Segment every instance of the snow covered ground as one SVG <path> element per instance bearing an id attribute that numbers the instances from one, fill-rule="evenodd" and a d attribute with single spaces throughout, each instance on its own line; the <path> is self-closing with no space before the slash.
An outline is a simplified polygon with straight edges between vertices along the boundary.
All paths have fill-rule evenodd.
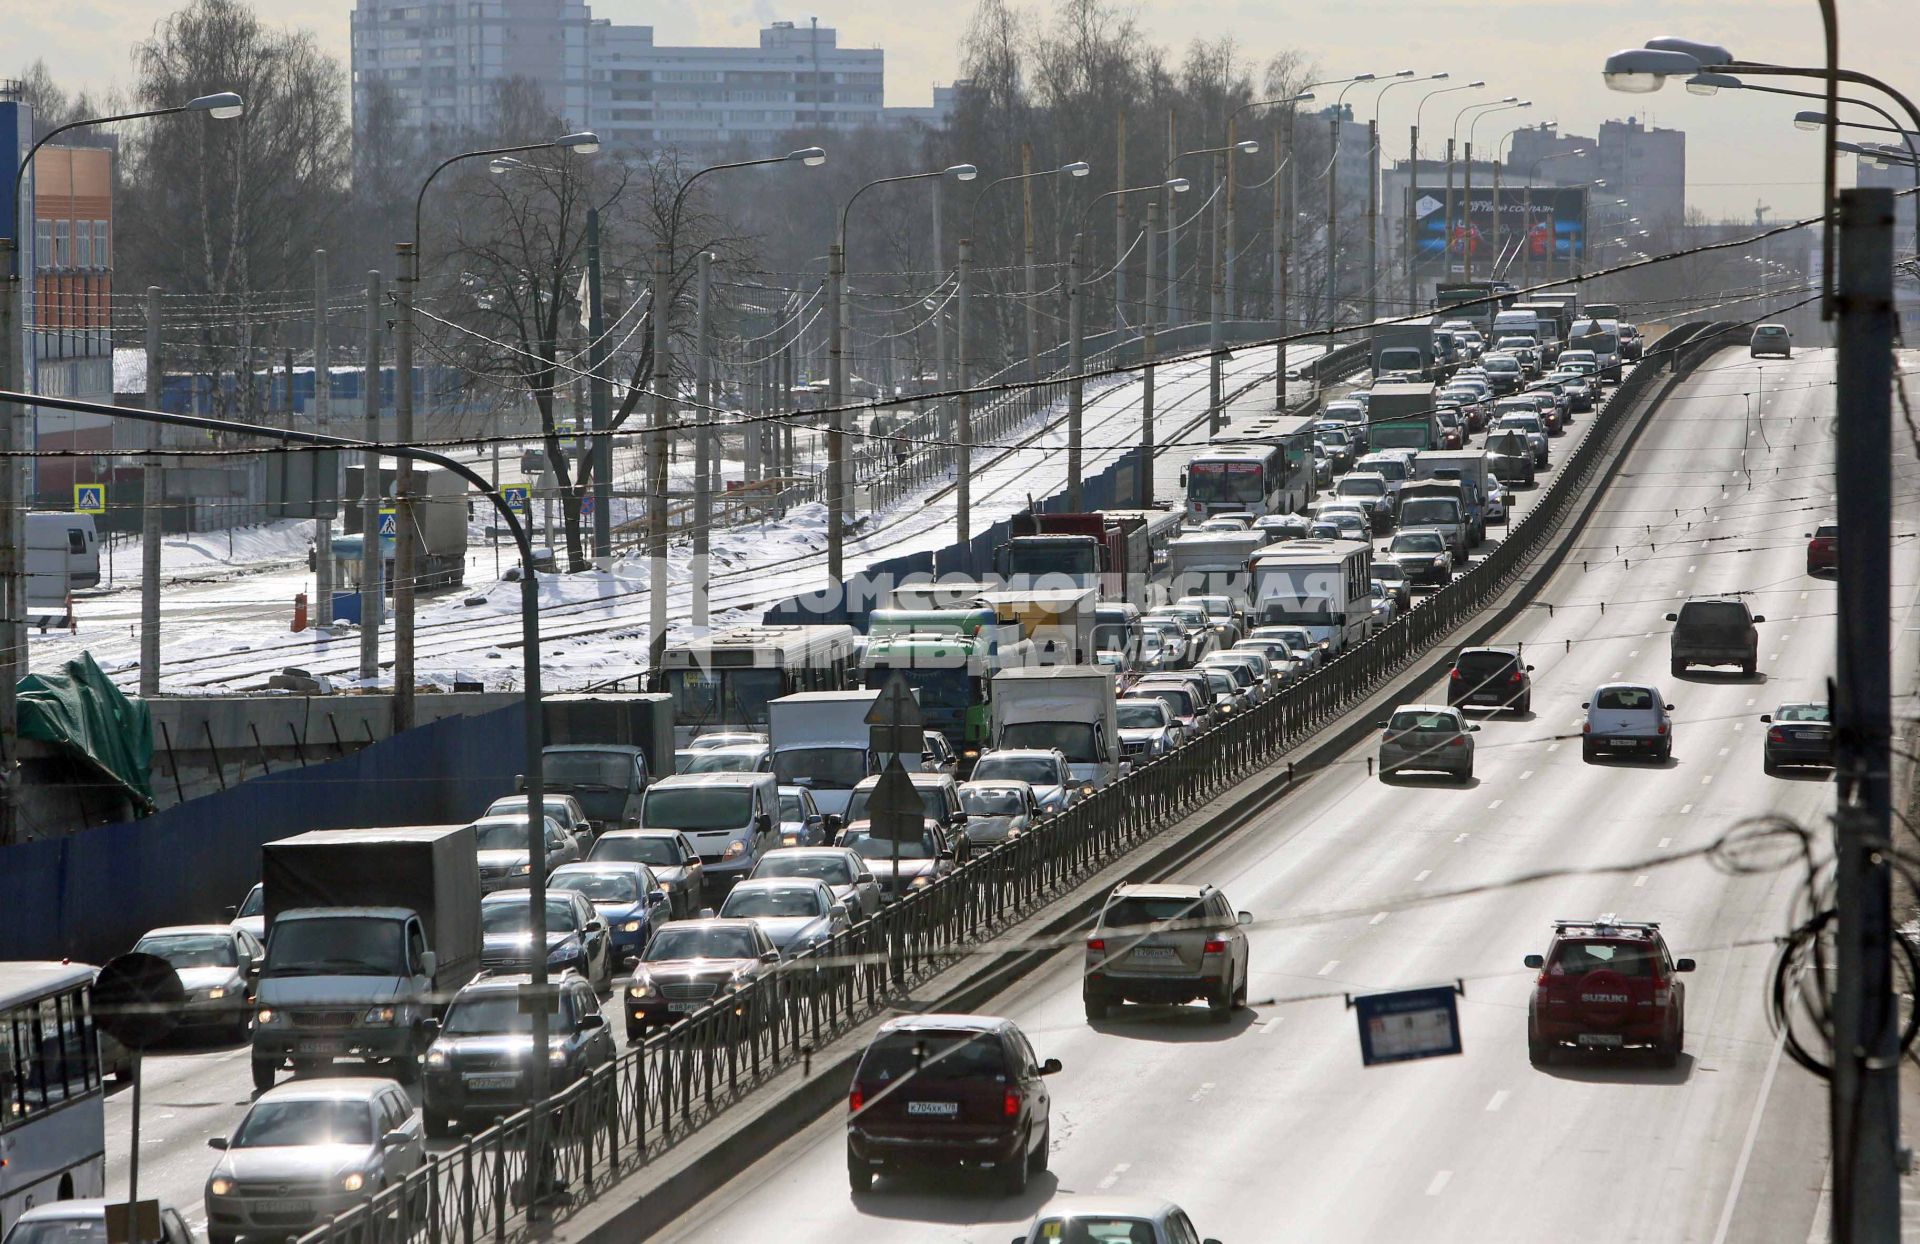
<path id="1" fill-rule="evenodd" d="M 258 688 L 267 674 L 289 665 L 351 681 L 358 666 L 358 634 L 353 630 L 289 632 L 295 593 L 313 591 L 304 560 L 308 523 L 275 535 L 299 562 L 274 568 L 226 582 L 174 587 L 163 593 L 163 690 L 188 694 Z M 626 556 L 606 571 L 541 576 L 542 682 L 551 690 L 574 688 L 642 669 L 647 646 L 648 570 L 644 556 Z M 498 577 L 514 560 L 513 550 L 480 540 L 469 551 L 466 589 L 420 601 L 416 630 L 418 680 L 450 686 L 456 677 L 510 690 L 520 685 L 520 585 Z M 711 542 L 711 625 L 721 627 L 751 621 L 782 598 L 827 590 L 824 506 L 799 507 L 781 520 L 716 529 Z M 976 533 L 1064 487 L 1066 434 L 1063 422 L 1035 436 L 1036 421 L 1008 437 L 1010 446 L 976 448 L 971 527 Z M 844 551 L 850 572 L 878 560 L 942 548 L 957 535 L 952 488 L 936 484 L 864 519 Z M 32 661 L 42 669 L 85 648 L 127 685 L 137 679 L 137 592 L 117 592 L 79 602 L 79 633 L 35 635 Z M 1139 439 L 1141 384 L 1130 379 L 1089 394 L 1083 414 L 1083 471 L 1090 478 L 1105 469 Z M 1162 444 L 1206 411 L 1208 367 L 1200 362 L 1163 366 L 1158 374 L 1156 426 Z M 669 614 L 679 634 L 689 618 L 693 570 L 690 547 L 680 542 L 671 549 Z M 1264 348 L 1233 357 L 1225 369 L 1230 390 L 1271 373 L 1272 353 Z M 1064 405 L 1045 413 L 1048 421 L 1063 420 Z M 223 532 L 207 540 L 216 553 L 225 540 Z M 382 659 L 391 659 L 390 640 L 383 635 Z M 1205 439 L 1204 420 L 1187 439 Z M 1296 346 L 1289 361 L 1308 357 Z"/>

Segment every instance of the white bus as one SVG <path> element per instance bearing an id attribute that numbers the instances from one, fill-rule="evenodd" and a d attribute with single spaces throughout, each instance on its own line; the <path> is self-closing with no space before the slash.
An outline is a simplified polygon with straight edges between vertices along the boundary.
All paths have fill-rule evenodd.
<path id="1" fill-rule="evenodd" d="M 1253 625 L 1303 625 L 1333 656 L 1366 638 L 1372 611 L 1371 582 L 1371 545 L 1362 541 L 1332 540 L 1301 540 L 1266 546 L 1251 557 Z"/>
<path id="2" fill-rule="evenodd" d="M 0 963 L 0 1235 L 29 1207 L 59 1200 L 98 1197 L 105 1195 L 105 1126 L 101 1059 L 91 1011 L 91 996 L 96 969 L 88 965 L 21 961 Z"/>
<path id="3" fill-rule="evenodd" d="M 1252 420 L 1231 432 L 1219 434 L 1193 453 L 1183 473 L 1188 518 L 1196 522 L 1217 514 L 1243 513 L 1255 516 L 1301 511 L 1314 498 L 1311 418 L 1271 415 Z"/>
<path id="4" fill-rule="evenodd" d="M 677 745 L 684 746 L 699 734 L 730 730 L 767 731 L 769 700 L 800 692 L 850 690 L 858 686 L 858 647 L 854 630 L 846 625 L 752 625 L 724 629 L 705 637 L 668 645 L 663 654 L 661 668 L 653 673 L 652 689 L 673 695 Z"/>

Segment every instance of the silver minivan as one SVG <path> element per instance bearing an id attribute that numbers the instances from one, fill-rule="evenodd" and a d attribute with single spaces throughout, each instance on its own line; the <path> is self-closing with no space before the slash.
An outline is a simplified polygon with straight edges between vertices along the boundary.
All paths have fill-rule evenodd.
<path id="1" fill-rule="evenodd" d="M 700 855 L 707 890 L 721 893 L 749 874 L 762 855 L 779 847 L 780 803 L 776 775 L 765 772 L 720 772 L 696 774 L 678 774 L 658 780 L 648 788 L 641 806 L 641 827 L 649 829 L 670 829 L 682 832 Z"/>

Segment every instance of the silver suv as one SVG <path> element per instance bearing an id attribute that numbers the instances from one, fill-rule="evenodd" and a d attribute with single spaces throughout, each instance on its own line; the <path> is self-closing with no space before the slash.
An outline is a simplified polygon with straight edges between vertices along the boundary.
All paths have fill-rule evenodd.
<path id="1" fill-rule="evenodd" d="M 1087 942 L 1083 980 L 1085 1011 L 1089 1022 L 1105 1019 L 1112 1005 L 1127 1002 L 1179 1005 L 1198 999 L 1207 1001 L 1211 1021 L 1224 1024 L 1246 1003 L 1249 977 L 1249 941 L 1244 927 L 1252 922 L 1250 913 L 1235 913 L 1223 894 L 1213 885 L 1164 884 L 1120 884 L 1110 895 Z"/>

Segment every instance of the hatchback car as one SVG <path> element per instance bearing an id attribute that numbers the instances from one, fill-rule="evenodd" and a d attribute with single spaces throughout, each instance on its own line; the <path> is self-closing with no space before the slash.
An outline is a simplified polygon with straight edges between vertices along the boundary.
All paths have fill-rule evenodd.
<path id="1" fill-rule="evenodd" d="M 1025 1233 L 1015 1238 L 1011 1244 L 1193 1244 L 1219 1244 L 1219 1240 L 1202 1239 L 1183 1210 L 1169 1202 L 1148 1199 L 1100 1195 L 1059 1197 L 1042 1208 Z"/>
<path id="2" fill-rule="evenodd" d="M 846 907 L 849 920 L 855 924 L 876 913 L 882 904 L 880 886 L 866 863 L 856 852 L 840 845 L 797 848 L 782 848 L 768 853 L 756 866 L 749 880 L 792 878 L 817 880 L 827 885 L 838 903 Z"/>
<path id="3" fill-rule="evenodd" d="M 1207 1002 L 1211 1022 L 1227 1023 L 1235 1010 L 1246 1005 L 1250 972 L 1249 940 L 1244 927 L 1253 921 L 1250 913 L 1236 913 L 1217 886 L 1163 883 L 1117 886 L 1109 896 L 1086 942 L 1082 997 L 1089 1022 L 1105 1019 L 1112 1007 L 1126 1002 L 1180 1005 L 1199 999 Z"/>
<path id="4" fill-rule="evenodd" d="M 1466 720 L 1460 709 L 1451 706 L 1410 704 L 1397 707 L 1387 719 L 1378 723 L 1383 732 L 1378 757 L 1380 773 L 1383 780 L 1390 774 L 1418 770 L 1446 772 L 1462 780 L 1471 780 L 1475 748 L 1471 735 L 1481 728 Z"/>
<path id="5" fill-rule="evenodd" d="M 1049 1162 L 1051 1097 L 1045 1078 L 1062 1070 L 1058 1059 L 1039 1061 L 1025 1035 L 1010 1020 L 994 1017 L 937 1013 L 896 1018 L 883 1024 L 859 1061 L 848 1096 L 847 1164 L 851 1189 L 857 1195 L 871 1190 L 875 1177 L 911 1168 L 975 1168 L 992 1172 L 1003 1195 L 1018 1196 L 1025 1191 L 1029 1175 L 1045 1171 Z"/>
<path id="6" fill-rule="evenodd" d="M 1765 622 L 1764 616 L 1754 615 L 1743 600 L 1733 597 L 1687 600 L 1677 613 L 1666 614 L 1666 620 L 1675 623 L 1670 639 L 1670 666 L 1672 675 L 1679 677 L 1690 665 L 1738 665 L 1744 675 L 1751 677 L 1757 672 L 1758 624 Z"/>
<path id="7" fill-rule="evenodd" d="M 623 998 L 627 1041 L 636 1044 L 652 1029 L 666 1027 L 720 999 L 741 991 L 780 961 L 779 950 L 753 921 L 704 918 L 674 923 L 661 931 L 630 975 Z"/>
<path id="8" fill-rule="evenodd" d="M 244 1234 L 279 1239 L 299 1235 L 400 1182 L 422 1166 L 425 1159 L 421 1118 L 404 1090 L 391 1080 L 368 1077 L 324 1077 L 297 1080 L 266 1090 L 256 1098 L 231 1135 L 211 1137 L 208 1145 L 223 1153 L 206 1180 L 205 1201 L 209 1241 L 231 1244 Z"/>
<path id="9" fill-rule="evenodd" d="M 1660 1066 L 1675 1066 L 1684 1044 L 1685 989 L 1677 974 L 1694 971 L 1693 959 L 1672 959 L 1657 924 L 1616 921 L 1604 916 L 1598 921 L 1557 921 L 1548 953 L 1525 956 L 1524 965 L 1539 972 L 1528 1008 L 1527 1040 L 1530 1063 L 1543 1067 L 1563 1045 L 1594 1050 L 1652 1049 Z"/>
<path id="10" fill-rule="evenodd" d="M 1658 688 L 1640 684 L 1617 683 L 1600 686 L 1582 707 L 1587 713 L 1582 736 L 1582 757 L 1590 761 L 1602 754 L 1646 755 L 1664 761 L 1672 755 L 1673 726 L 1670 716 L 1674 706 L 1667 703 Z"/>
<path id="11" fill-rule="evenodd" d="M 1774 323 L 1756 325 L 1750 339 L 1750 357 L 1775 356 L 1785 358 L 1792 357 L 1791 334 L 1785 325 Z"/>
<path id="12" fill-rule="evenodd" d="M 549 890 L 573 890 L 584 896 L 607 927 L 611 943 L 612 963 L 622 967 L 637 959 L 658 929 L 670 919 L 670 897 L 658 884 L 648 866 L 639 863 L 604 860 L 569 864 L 556 869 L 548 881 Z"/>
<path id="13" fill-rule="evenodd" d="M 1760 720 L 1769 726 L 1763 745 L 1763 772 L 1773 776 L 1782 765 L 1830 767 L 1833 763 L 1833 729 L 1829 706 L 1823 703 L 1788 703 L 1780 706 L 1774 713 L 1762 715 Z"/>
<path id="14" fill-rule="evenodd" d="M 589 863 L 627 861 L 645 864 L 651 871 L 657 886 L 666 892 L 669 900 L 669 918 L 685 918 L 697 911 L 704 884 L 703 864 L 691 841 L 677 830 L 618 830 L 609 832 L 596 841 L 588 856 Z"/>
<path id="15" fill-rule="evenodd" d="M 440 1021 L 426 1021 L 432 1040 L 424 1060 L 424 1119 L 428 1136 L 449 1136 L 469 1126 L 489 1126 L 494 1118 L 515 1113 L 525 1102 L 524 1080 L 533 1054 L 531 1017 L 519 1003 L 531 977 L 517 975 L 480 978 L 460 988 Z M 549 1092 L 558 1092 L 615 1057 L 613 1038 L 591 986 L 570 971 L 551 980 L 556 1003 L 549 1020 Z"/>
<path id="16" fill-rule="evenodd" d="M 852 824 L 842 833 L 840 844 L 860 856 L 875 878 L 884 897 L 892 901 L 926 888 L 953 871 L 956 866 L 956 849 L 971 847 L 963 832 L 950 839 L 948 830 L 932 817 L 924 817 L 920 836 L 901 839 L 874 837 L 868 822 Z"/>
<path id="17" fill-rule="evenodd" d="M 1523 715 L 1530 712 L 1532 666 L 1525 663 L 1518 649 L 1479 647 L 1462 649 L 1448 678 L 1448 704 L 1457 707 L 1476 706 L 1510 710 Z"/>
<path id="18" fill-rule="evenodd" d="M 1807 533 L 1809 542 L 1806 553 L 1806 565 L 1808 575 L 1831 574 L 1837 572 L 1837 559 L 1839 528 L 1838 523 L 1826 523 L 1818 525 L 1813 533 Z"/>
<path id="19" fill-rule="evenodd" d="M 153 930 L 142 936 L 132 950 L 161 957 L 175 969 L 185 995 L 175 1011 L 180 1029 L 213 1029 L 234 1043 L 246 1039 L 252 1020 L 251 996 L 266 951 L 251 933 L 223 924 L 169 926 Z"/>
<path id="20" fill-rule="evenodd" d="M 823 881 L 807 878 L 764 878 L 743 880 L 728 895 L 718 913 L 719 918 L 745 920 L 755 923 L 786 959 L 826 943 L 852 926 L 846 908 Z"/>
<path id="21" fill-rule="evenodd" d="M 830 818 L 818 808 L 811 790 L 804 786 L 782 784 L 779 788 L 780 817 L 779 840 L 782 847 L 822 845 L 830 837 Z M 837 818 L 831 818 L 831 824 L 837 824 Z"/>

